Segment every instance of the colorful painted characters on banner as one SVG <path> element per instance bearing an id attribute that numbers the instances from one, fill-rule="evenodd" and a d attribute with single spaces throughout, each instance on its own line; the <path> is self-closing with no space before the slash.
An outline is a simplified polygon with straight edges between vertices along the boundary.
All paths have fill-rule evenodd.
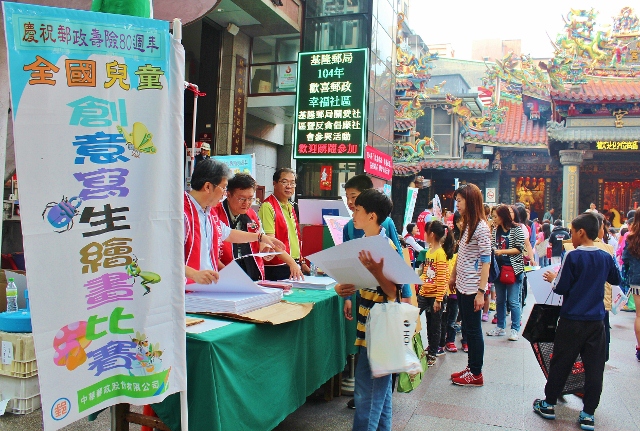
<path id="1" fill-rule="evenodd" d="M 47 253 L 45 257 L 32 250 L 31 255 L 45 267 L 54 259 L 57 266 L 43 269 L 60 292 L 57 298 L 47 286 L 34 290 L 34 336 L 41 352 L 38 358 L 45 429 L 56 429 L 91 412 L 118 402 L 149 401 L 168 390 L 172 366 L 182 365 L 184 358 L 176 349 L 176 333 L 184 337 L 183 329 L 148 327 L 148 316 L 163 316 L 168 321 L 174 321 L 176 312 L 156 311 L 171 303 L 149 293 L 163 287 L 163 281 L 177 281 L 173 274 L 153 268 L 164 267 L 168 261 L 153 252 L 155 246 L 173 257 L 183 248 L 171 248 L 169 234 L 151 235 L 149 211 L 176 211 L 170 203 L 156 206 L 146 198 L 160 176 L 179 179 L 181 173 L 168 167 L 168 135 L 169 109 L 157 108 L 170 105 L 170 86 L 179 80 L 171 80 L 171 38 L 167 22 L 124 16 L 10 3 L 3 4 L 11 83 L 12 110 L 18 169 L 25 179 L 40 176 L 39 183 L 24 181 L 23 208 L 32 207 L 28 214 L 23 210 L 24 225 L 36 225 Z M 55 145 L 55 152 L 35 144 L 32 134 L 39 123 L 47 125 L 47 146 Z M 30 151 L 39 147 L 39 158 L 23 157 L 28 142 Z M 162 219 L 166 225 L 181 226 L 181 216 Z M 49 297 L 49 317 L 43 313 L 42 297 Z M 32 235 L 35 229 L 29 226 L 24 229 Z M 173 300 L 184 293 L 179 289 Z"/>

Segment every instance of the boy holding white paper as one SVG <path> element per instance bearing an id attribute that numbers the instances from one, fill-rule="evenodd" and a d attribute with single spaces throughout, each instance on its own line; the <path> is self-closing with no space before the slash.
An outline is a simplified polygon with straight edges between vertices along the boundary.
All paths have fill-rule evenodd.
<path id="1" fill-rule="evenodd" d="M 392 414 L 391 399 L 392 395 L 391 375 L 373 378 L 369 364 L 366 347 L 365 336 L 365 326 L 367 317 L 372 307 L 377 303 L 395 300 L 401 287 L 386 278 L 383 272 L 384 260 L 375 261 L 369 251 L 363 250 L 359 253 L 359 260 L 378 282 L 378 286 L 360 289 L 360 301 L 357 313 L 357 329 L 355 346 L 359 346 L 359 358 L 355 372 L 355 390 L 354 397 L 357 408 L 354 418 L 353 431 L 374 429 L 385 431 L 390 431 Z M 364 190 L 356 199 L 353 215 L 353 222 L 355 228 L 364 230 L 365 236 L 385 235 L 380 225 L 391 213 L 392 203 L 386 195 L 374 189 Z M 349 297 L 355 293 L 355 286 L 351 284 L 337 284 L 335 290 L 342 297 Z"/>

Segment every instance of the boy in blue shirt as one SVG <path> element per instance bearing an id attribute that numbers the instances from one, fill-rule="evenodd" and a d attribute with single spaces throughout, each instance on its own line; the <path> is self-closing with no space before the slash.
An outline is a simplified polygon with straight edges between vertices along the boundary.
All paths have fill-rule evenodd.
<path id="1" fill-rule="evenodd" d="M 575 250 L 566 254 L 553 286 L 555 293 L 564 296 L 554 342 L 554 348 L 547 383 L 545 387 L 545 400 L 535 399 L 533 406 L 534 411 L 546 419 L 555 419 L 554 407 L 561 394 L 578 354 L 581 356 L 585 371 L 585 384 L 583 402 L 583 409 L 578 420 L 582 430 L 594 430 L 595 426 L 594 414 L 600 400 L 605 363 L 606 345 L 604 322 L 605 315 L 604 302 L 604 281 L 616 286 L 620 281 L 620 275 L 612 256 L 593 245 L 598 235 L 599 225 L 598 219 L 592 213 L 585 213 L 572 220 L 571 240 Z"/>

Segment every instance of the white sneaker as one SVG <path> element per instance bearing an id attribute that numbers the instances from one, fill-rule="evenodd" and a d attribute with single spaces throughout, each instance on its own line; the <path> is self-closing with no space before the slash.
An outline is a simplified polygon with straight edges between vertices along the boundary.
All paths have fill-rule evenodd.
<path id="1" fill-rule="evenodd" d="M 517 330 L 513 329 L 511 329 L 511 332 L 509 338 L 508 336 L 508 340 L 512 341 L 516 341 L 519 339 L 519 335 Z"/>
<path id="2" fill-rule="evenodd" d="M 506 335 L 506 333 L 505 329 L 504 329 L 496 327 L 491 330 L 486 332 L 486 335 L 489 336 L 502 336 Z"/>

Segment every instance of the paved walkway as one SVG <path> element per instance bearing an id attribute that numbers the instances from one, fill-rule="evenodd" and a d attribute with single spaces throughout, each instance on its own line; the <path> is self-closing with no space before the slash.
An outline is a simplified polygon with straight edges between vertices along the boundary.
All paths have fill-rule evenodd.
<path id="1" fill-rule="evenodd" d="M 449 382 L 450 372 L 459 371 L 466 366 L 466 354 L 461 351 L 441 356 L 435 366 L 429 369 L 420 387 L 410 394 L 393 394 L 393 431 L 437 431 L 441 430 L 498 431 L 525 430 L 538 431 L 579 429 L 576 420 L 582 405 L 581 400 L 570 395 L 556 409 L 557 420 L 546 421 L 533 413 L 531 407 L 534 398 L 543 396 L 545 380 L 527 341 L 510 342 L 504 337 L 485 337 L 486 344 L 484 373 L 485 385 L 480 388 L 457 387 Z M 640 366 L 634 355 L 633 313 L 623 313 L 611 316 L 612 332 L 611 357 L 606 367 L 603 393 L 600 406 L 596 412 L 596 430 L 601 431 L 640 431 Z M 353 411 L 346 408 L 347 397 L 339 397 L 328 403 L 310 396 L 307 403 L 282 422 L 274 431 L 304 431 L 351 430 Z M 0 416 L 0 431 L 41 431 L 41 410 L 26 416 Z M 96 422 L 90 423 L 82 420 L 64 429 L 70 431 L 109 431 L 109 416 L 103 413 Z M 532 305 L 527 305 L 523 319 L 525 323 Z M 494 326 L 489 322 L 484 324 L 485 331 Z M 132 426 L 131 430 L 139 430 L 138 426 Z"/>

